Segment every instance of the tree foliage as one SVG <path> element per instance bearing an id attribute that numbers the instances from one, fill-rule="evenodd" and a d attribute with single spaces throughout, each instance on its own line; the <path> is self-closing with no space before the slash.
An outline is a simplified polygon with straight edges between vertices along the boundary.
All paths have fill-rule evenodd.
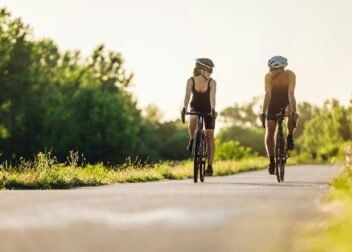
<path id="1" fill-rule="evenodd" d="M 124 69 L 124 61 L 120 53 L 106 50 L 105 45 L 99 45 L 88 58 L 83 58 L 79 51 L 69 51 L 61 52 L 55 42 L 49 39 L 33 40 L 30 28 L 19 19 L 12 18 L 10 13 L 4 9 L 0 9 L 0 149 L 3 158 L 8 159 L 19 157 L 31 158 L 37 153 L 46 149 L 52 151 L 60 160 L 64 160 L 70 150 L 78 151 L 84 154 L 88 162 L 102 162 L 119 163 L 124 162 L 128 157 L 155 160 L 170 158 L 178 159 L 185 156 L 184 148 L 180 149 L 187 141 L 187 131 L 185 127 L 181 127 L 179 122 L 159 123 L 157 111 L 154 107 L 149 107 L 149 117 L 144 118 L 132 94 L 128 92 L 133 76 Z M 174 154 L 179 152 L 183 154 Z"/>
<path id="2" fill-rule="evenodd" d="M 348 107 L 342 106 L 338 101 L 333 99 L 325 102 L 322 108 L 317 109 L 313 115 L 311 120 L 308 121 L 305 126 L 304 131 L 299 140 L 303 151 L 308 151 L 314 159 L 319 156 L 325 159 L 327 157 L 336 155 L 343 142 L 351 140 L 352 132 L 352 114 L 351 105 Z"/>

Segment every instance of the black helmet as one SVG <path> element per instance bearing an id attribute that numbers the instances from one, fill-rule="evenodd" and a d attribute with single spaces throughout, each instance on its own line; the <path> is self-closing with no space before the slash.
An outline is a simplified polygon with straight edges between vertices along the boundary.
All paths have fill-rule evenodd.
<path id="1" fill-rule="evenodd" d="M 212 60 L 208 58 L 199 58 L 195 60 L 197 61 L 196 62 L 195 64 L 196 68 L 204 68 L 211 69 L 215 66 Z"/>

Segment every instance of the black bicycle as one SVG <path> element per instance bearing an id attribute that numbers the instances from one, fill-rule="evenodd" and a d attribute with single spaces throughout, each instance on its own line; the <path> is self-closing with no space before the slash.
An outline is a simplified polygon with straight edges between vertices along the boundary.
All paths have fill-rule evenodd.
<path id="1" fill-rule="evenodd" d="M 287 160 L 290 156 L 288 151 L 284 133 L 283 128 L 283 122 L 285 117 L 289 117 L 289 115 L 286 115 L 284 109 L 282 109 L 279 111 L 281 112 L 276 115 L 278 128 L 276 134 L 275 156 L 275 171 L 277 178 L 278 182 L 284 182 L 285 170 L 285 165 L 287 161 Z"/>
<path id="2" fill-rule="evenodd" d="M 207 147 L 204 130 L 204 118 L 208 116 L 212 117 L 211 113 L 192 112 L 188 112 L 185 114 L 190 115 L 196 115 L 197 117 L 197 127 L 194 133 L 192 150 L 192 154 L 194 158 L 194 172 L 193 176 L 194 180 L 194 183 L 197 183 L 198 179 L 198 174 L 199 172 L 199 177 L 201 182 L 204 182 L 205 174 L 205 170 L 207 155 Z"/>

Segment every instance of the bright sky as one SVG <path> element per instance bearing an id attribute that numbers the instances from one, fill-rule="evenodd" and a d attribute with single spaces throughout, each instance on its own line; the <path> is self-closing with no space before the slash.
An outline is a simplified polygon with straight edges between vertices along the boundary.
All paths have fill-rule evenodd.
<path id="1" fill-rule="evenodd" d="M 173 119 L 179 116 L 184 96 L 186 81 L 191 75 L 196 57 L 210 57 L 215 63 L 213 78 L 218 82 L 217 95 L 217 111 L 238 102 L 247 102 L 254 96 L 263 95 L 264 89 L 264 76 L 267 70 L 266 61 L 273 55 L 287 56 L 289 64 L 287 68 L 293 70 L 297 75 L 296 94 L 297 102 L 306 101 L 320 105 L 328 98 L 336 98 L 346 105 L 352 97 L 352 34 L 350 27 L 352 23 L 352 0 L 219 0 L 215 1 L 195 0 L 89 0 L 0 0 L 0 6 L 5 6 L 15 17 L 19 16 L 33 28 L 35 38 L 51 38 L 63 49 L 78 49 L 88 56 L 97 45 L 103 43 L 109 49 L 121 52 L 126 62 L 126 68 L 135 74 L 133 92 L 141 108 L 152 103 L 158 106 L 163 113 L 166 120 Z"/>

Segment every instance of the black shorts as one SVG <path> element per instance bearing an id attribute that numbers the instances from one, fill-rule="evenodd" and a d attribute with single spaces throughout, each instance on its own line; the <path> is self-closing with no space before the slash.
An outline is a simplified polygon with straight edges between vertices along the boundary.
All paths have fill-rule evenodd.
<path id="1" fill-rule="evenodd" d="M 281 108 L 283 108 L 285 112 L 287 111 L 289 103 L 285 102 L 281 103 L 270 103 L 268 110 L 267 116 L 267 120 L 270 120 L 277 121 L 277 119 L 276 115 L 279 113 L 280 113 Z"/>
<path id="2" fill-rule="evenodd" d="M 210 116 L 206 116 L 205 118 L 204 116 L 204 121 L 205 129 L 215 129 L 215 120 Z M 191 107 L 191 112 L 196 112 L 207 113 L 211 113 L 207 111 L 202 111 L 196 110 L 192 108 Z"/>

